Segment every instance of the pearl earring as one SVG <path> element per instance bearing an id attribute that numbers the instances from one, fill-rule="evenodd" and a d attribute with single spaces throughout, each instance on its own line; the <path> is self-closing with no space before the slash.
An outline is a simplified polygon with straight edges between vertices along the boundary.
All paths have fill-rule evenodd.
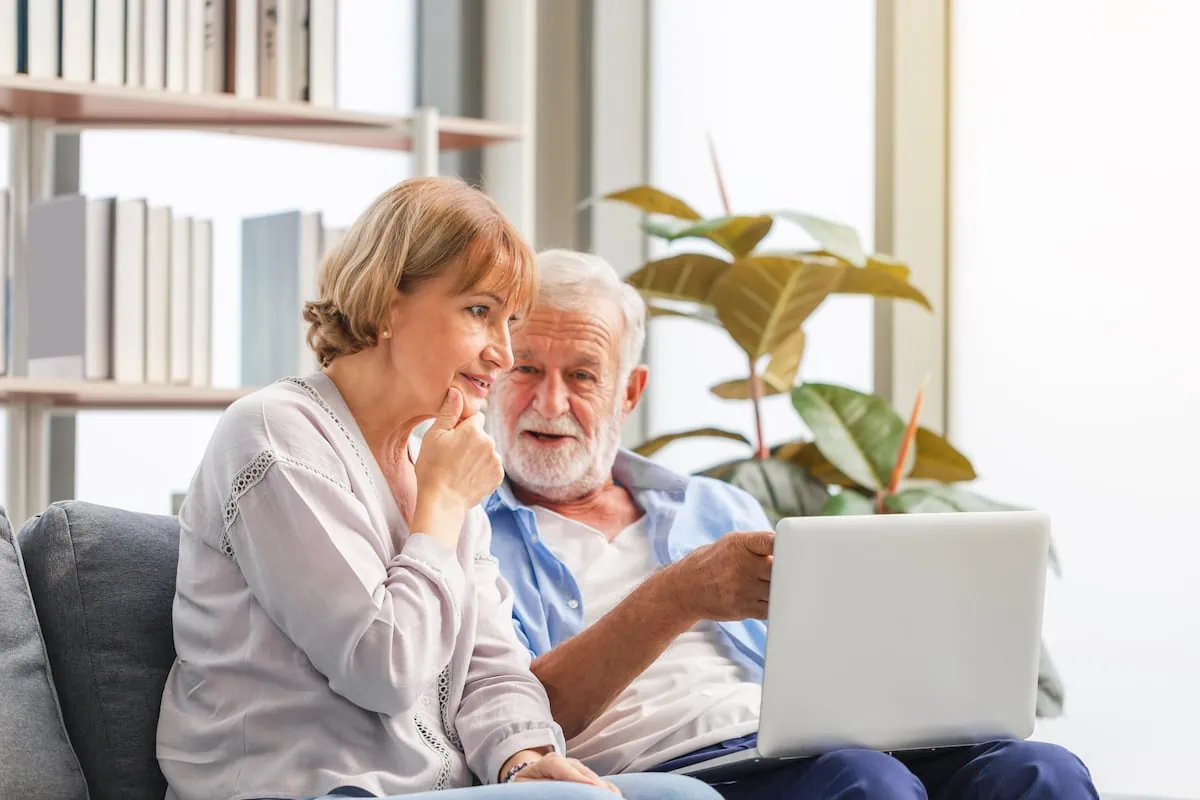
<path id="1" fill-rule="evenodd" d="M 391 334 L 389 333 L 391 332 L 386 330 L 381 333 L 381 337 L 387 339 L 385 338 L 390 338 Z"/>

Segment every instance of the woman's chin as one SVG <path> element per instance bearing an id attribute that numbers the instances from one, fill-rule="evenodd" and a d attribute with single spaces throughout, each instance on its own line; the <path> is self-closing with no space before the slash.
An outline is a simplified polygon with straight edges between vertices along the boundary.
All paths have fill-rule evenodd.
<path id="1" fill-rule="evenodd" d="M 464 417 L 484 412 L 486 410 L 487 400 L 473 396 L 467 396 L 465 400 Z"/>

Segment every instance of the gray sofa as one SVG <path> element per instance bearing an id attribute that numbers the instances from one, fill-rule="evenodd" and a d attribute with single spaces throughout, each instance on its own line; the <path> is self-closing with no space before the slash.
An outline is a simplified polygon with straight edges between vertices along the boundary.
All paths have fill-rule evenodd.
<path id="1" fill-rule="evenodd" d="M 80 502 L 57 503 L 27 523 L 15 537 L 5 513 L 0 518 L 0 798 L 20 800 L 162 800 L 167 787 L 155 757 L 155 731 L 163 686 L 174 656 L 171 619 L 178 546 L 178 525 L 174 517 L 137 514 Z"/>
<path id="2" fill-rule="evenodd" d="M 177 562 L 178 526 L 175 517 L 145 515 L 73 501 L 57 503 L 27 523 L 15 537 L 6 515 L 0 508 L 0 800 L 162 800 L 167 787 L 155 757 L 155 730 L 162 689 L 174 656 L 171 616 Z M 1124 795 L 1120 800 L 1151 800 Z"/>

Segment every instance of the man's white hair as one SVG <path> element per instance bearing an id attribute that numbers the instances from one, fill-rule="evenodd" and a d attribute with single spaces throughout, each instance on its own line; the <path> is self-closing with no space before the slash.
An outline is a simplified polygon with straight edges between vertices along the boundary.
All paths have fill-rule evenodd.
<path id="1" fill-rule="evenodd" d="M 621 312 L 624 323 L 621 346 L 620 371 L 623 380 L 640 361 L 644 345 L 647 313 L 645 302 L 636 289 L 619 278 L 613 268 L 605 259 L 592 254 L 564 249 L 544 250 L 536 256 L 540 285 L 537 302 L 559 310 L 576 311 L 594 308 L 598 298 L 609 298 Z"/>

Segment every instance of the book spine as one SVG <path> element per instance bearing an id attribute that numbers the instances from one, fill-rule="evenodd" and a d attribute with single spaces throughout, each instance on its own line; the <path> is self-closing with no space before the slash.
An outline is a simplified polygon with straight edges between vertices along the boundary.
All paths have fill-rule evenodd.
<path id="1" fill-rule="evenodd" d="M 144 0 L 143 49 L 144 68 L 143 73 L 144 87 L 152 89 L 166 89 L 167 55 L 167 17 L 166 0 Z"/>

